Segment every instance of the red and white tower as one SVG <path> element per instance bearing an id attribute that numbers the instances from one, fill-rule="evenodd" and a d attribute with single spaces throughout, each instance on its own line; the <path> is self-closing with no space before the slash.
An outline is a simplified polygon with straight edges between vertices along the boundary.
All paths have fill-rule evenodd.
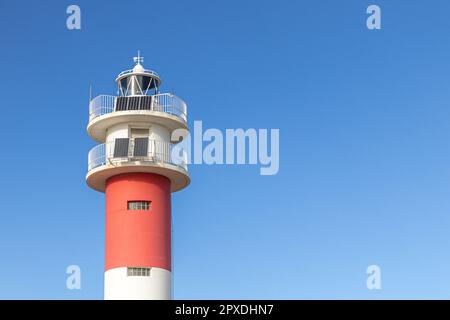
<path id="1" fill-rule="evenodd" d="M 89 136 L 100 143 L 89 152 L 88 161 L 88 172 L 86 178 L 88 186 L 106 194 L 106 234 L 104 292 L 105 299 L 171 299 L 172 282 L 171 235 L 171 193 L 185 188 L 190 181 L 185 162 L 172 161 L 171 156 L 172 145 L 171 134 L 174 130 L 181 128 L 187 129 L 186 104 L 179 98 L 172 94 L 159 92 L 161 80 L 156 72 L 146 69 L 142 66 L 143 58 L 139 56 L 134 58 L 136 65 L 132 70 L 123 71 L 117 76 L 118 96 L 99 95 L 90 101 L 89 122 L 87 128 Z"/>

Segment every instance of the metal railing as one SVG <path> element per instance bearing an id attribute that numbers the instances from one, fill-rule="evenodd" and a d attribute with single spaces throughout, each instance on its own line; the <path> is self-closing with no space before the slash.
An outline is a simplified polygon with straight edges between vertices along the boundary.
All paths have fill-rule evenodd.
<path id="1" fill-rule="evenodd" d="M 153 96 L 152 103 L 152 110 L 167 113 L 178 117 L 182 119 L 186 122 L 187 120 L 187 107 L 185 102 L 180 98 L 172 94 L 166 93 L 162 94 L 158 94 Z"/>
<path id="2" fill-rule="evenodd" d="M 152 95 L 151 105 L 141 109 L 149 111 L 157 111 L 166 113 L 181 118 L 185 123 L 187 120 L 187 107 L 185 102 L 181 98 L 169 93 Z M 90 100 L 89 111 L 89 122 L 96 118 L 105 114 L 111 113 L 116 111 L 117 97 L 108 95 L 100 95 Z M 137 111 L 135 110 L 127 110 L 130 111 Z"/>
<path id="3" fill-rule="evenodd" d="M 147 151 L 144 156 L 141 151 L 135 156 L 135 138 L 130 138 L 129 140 L 127 153 L 118 155 L 115 151 L 116 141 L 114 140 L 98 145 L 91 149 L 88 155 L 88 172 L 100 166 L 105 165 L 108 163 L 113 164 L 128 162 L 138 162 L 163 163 L 175 165 L 183 169 L 187 172 L 187 163 L 186 159 L 173 161 L 171 155 L 174 144 L 162 141 L 150 139 L 148 140 Z"/>
<path id="4" fill-rule="evenodd" d="M 102 115 L 113 112 L 115 110 L 116 102 L 116 98 L 115 96 L 105 95 L 99 95 L 91 100 L 89 106 L 89 121 L 91 121 L 95 118 Z"/>
<path id="5" fill-rule="evenodd" d="M 155 71 L 147 69 L 145 69 L 141 72 L 137 72 L 140 74 L 143 73 L 148 74 L 155 77 L 160 78 L 158 74 Z M 124 75 L 133 73 L 135 72 L 134 69 L 131 69 L 123 71 L 117 76 L 117 79 Z"/>
<path id="6" fill-rule="evenodd" d="M 106 159 L 107 161 L 106 154 L 106 144 L 104 143 L 94 147 L 89 151 L 88 156 L 88 171 L 89 171 L 95 168 L 106 164 Z"/>

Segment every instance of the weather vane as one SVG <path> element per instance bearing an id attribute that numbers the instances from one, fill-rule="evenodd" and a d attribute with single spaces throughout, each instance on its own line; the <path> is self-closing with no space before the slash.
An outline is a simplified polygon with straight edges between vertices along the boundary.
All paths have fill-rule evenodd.
<path id="1" fill-rule="evenodd" d="M 144 59 L 144 57 L 141 57 L 140 54 L 140 50 L 138 50 L 138 54 L 135 58 L 134 56 L 133 59 L 136 64 L 139 64 L 143 63 Z"/>

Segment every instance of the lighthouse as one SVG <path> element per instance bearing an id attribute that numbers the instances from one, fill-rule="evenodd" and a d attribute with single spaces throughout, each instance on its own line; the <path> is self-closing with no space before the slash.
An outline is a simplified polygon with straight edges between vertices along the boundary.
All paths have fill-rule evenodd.
<path id="1" fill-rule="evenodd" d="M 90 100 L 87 130 L 89 136 L 99 144 L 90 150 L 88 157 L 88 172 L 86 178 L 87 185 L 94 190 L 105 193 L 106 209 L 104 293 L 105 299 L 154 299 L 159 300 L 172 299 L 172 238 L 171 193 L 184 189 L 190 182 L 186 161 L 172 161 L 171 154 L 175 141 L 171 141 L 172 131 L 179 129 L 187 129 L 187 107 L 182 99 L 170 93 L 160 93 L 161 79 L 157 72 L 143 68 L 143 59 L 138 52 L 133 69 L 120 72 L 115 80 L 117 87 L 117 95 L 100 95 Z"/>

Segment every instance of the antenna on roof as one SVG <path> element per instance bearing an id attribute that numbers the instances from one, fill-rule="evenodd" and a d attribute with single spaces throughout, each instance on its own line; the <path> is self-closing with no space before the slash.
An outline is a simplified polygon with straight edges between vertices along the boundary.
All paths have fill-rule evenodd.
<path id="1" fill-rule="evenodd" d="M 144 59 L 144 57 L 141 57 L 140 54 L 140 50 L 138 50 L 138 54 L 135 58 L 134 56 L 133 59 L 136 64 L 139 64 L 143 63 Z"/>

